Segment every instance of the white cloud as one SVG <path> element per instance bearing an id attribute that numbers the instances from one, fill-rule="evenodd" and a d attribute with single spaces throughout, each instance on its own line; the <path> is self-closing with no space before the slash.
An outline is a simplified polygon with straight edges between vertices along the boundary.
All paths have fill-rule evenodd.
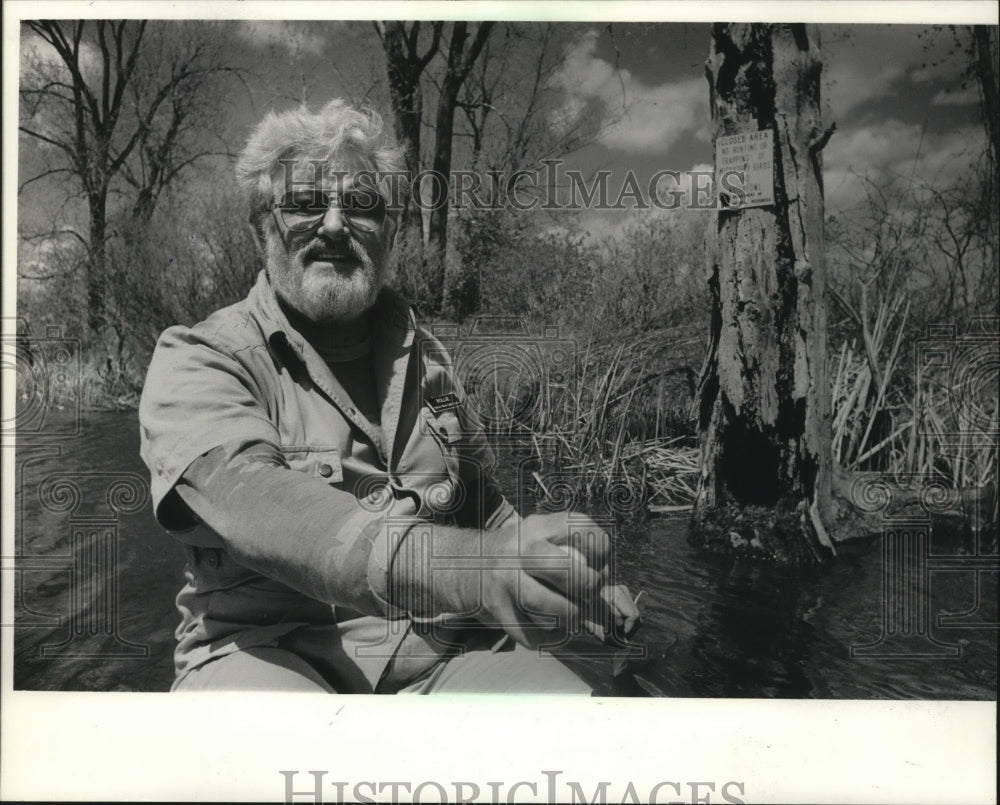
<path id="1" fill-rule="evenodd" d="M 935 67 L 927 66 L 923 66 L 912 70 L 909 74 L 909 78 L 912 83 L 917 84 L 923 84 L 931 81 L 938 80 L 940 71 Z"/>
<path id="2" fill-rule="evenodd" d="M 978 90 L 975 85 L 970 84 L 963 89 L 953 91 L 941 90 L 931 99 L 931 104 L 937 106 L 957 106 L 974 105 L 978 104 L 980 99 Z"/>
<path id="3" fill-rule="evenodd" d="M 830 170 L 849 168 L 860 170 L 875 169 L 882 170 L 891 163 L 912 160 L 920 144 L 921 126 L 917 124 L 906 124 L 894 118 L 871 126 L 861 126 L 850 129 L 837 129 L 823 153 L 825 165 Z"/>
<path id="4" fill-rule="evenodd" d="M 845 58 L 831 61 L 824 70 L 826 78 L 823 89 L 824 96 L 829 103 L 830 114 L 834 120 L 843 119 L 852 110 L 869 101 L 893 95 L 892 84 L 903 76 L 903 68 L 897 64 L 870 65 L 861 60 Z"/>
<path id="5" fill-rule="evenodd" d="M 685 133 L 695 131 L 704 125 L 703 119 L 708 117 L 708 88 L 704 79 L 699 78 L 650 87 L 633 80 L 626 84 L 627 111 L 623 119 L 611 127 L 604 138 L 605 144 L 627 151 L 661 151 L 676 143 Z"/>
<path id="6" fill-rule="evenodd" d="M 964 67 L 961 56 L 953 52 L 954 40 L 949 31 L 932 27 L 908 25 L 857 25 L 845 27 L 839 36 L 832 36 L 824 46 L 823 95 L 828 106 L 823 110 L 840 122 L 864 104 L 883 99 L 892 99 L 893 103 L 908 100 L 915 102 L 927 89 L 918 87 L 929 83 L 954 82 Z M 873 110 L 875 115 L 880 115 L 880 110 Z"/>
<path id="7" fill-rule="evenodd" d="M 657 193 L 661 204 L 668 205 L 674 204 L 678 190 L 682 195 L 678 206 L 688 206 L 697 192 L 697 204 L 702 207 L 709 203 L 709 197 L 714 184 L 714 178 L 715 170 L 713 165 L 706 163 L 698 163 L 686 171 L 680 172 L 678 176 L 666 175 L 657 183 Z"/>
<path id="8" fill-rule="evenodd" d="M 970 168 L 982 150 L 986 140 L 980 127 L 972 126 L 941 134 L 928 134 L 917 124 L 906 124 L 894 118 L 874 125 L 836 132 L 823 152 L 827 212 L 837 212 L 860 202 L 865 197 L 866 183 L 862 177 L 868 177 L 878 185 L 884 185 L 892 178 L 913 178 L 915 182 L 946 183 Z"/>
<path id="9" fill-rule="evenodd" d="M 589 108 L 594 108 L 607 125 L 600 137 L 600 142 L 608 147 L 631 153 L 655 153 L 665 151 L 684 135 L 706 129 L 709 116 L 708 103 L 708 88 L 703 78 L 695 78 L 655 85 L 646 84 L 626 69 L 617 70 L 610 62 L 596 55 L 598 32 L 591 30 L 578 39 L 567 52 L 564 66 L 551 78 L 551 85 L 565 92 L 564 104 L 555 117 L 555 122 L 563 124 L 575 120 Z"/>
<path id="10" fill-rule="evenodd" d="M 244 20 L 237 26 L 237 35 L 251 44 L 262 47 L 276 45 L 284 48 L 294 55 L 310 54 L 320 55 L 324 52 L 328 38 L 315 29 L 315 23 L 303 23 L 284 21 Z M 329 28 L 332 23 L 324 23 L 324 33 L 329 33 Z"/>
<path id="11" fill-rule="evenodd" d="M 583 211 L 576 220 L 576 230 L 583 234 L 584 243 L 599 244 L 620 241 L 629 236 L 630 228 L 638 224 L 654 222 L 659 226 L 670 228 L 682 228 L 688 225 L 692 218 L 711 214 L 708 208 L 711 203 L 710 195 L 713 182 L 714 166 L 704 163 L 699 163 L 675 176 L 666 174 L 658 180 L 655 191 L 659 203 L 654 203 L 649 194 L 650 190 L 647 183 L 640 183 L 644 206 L 629 206 L 624 209 Z M 547 231 L 558 232 L 568 231 L 567 227 L 555 224 Z M 696 206 L 691 204 L 695 187 L 698 193 Z M 681 196 L 675 199 L 679 190 Z"/>
<path id="12" fill-rule="evenodd" d="M 980 127 L 970 126 L 944 133 L 927 134 L 919 124 L 908 124 L 891 119 L 874 125 L 836 132 L 824 152 L 824 159 L 827 169 L 835 170 L 852 168 L 856 170 L 906 173 L 912 170 L 916 160 L 918 174 L 929 180 L 935 178 L 934 173 L 954 167 L 957 163 L 966 164 L 980 152 L 984 143 L 984 135 Z"/>

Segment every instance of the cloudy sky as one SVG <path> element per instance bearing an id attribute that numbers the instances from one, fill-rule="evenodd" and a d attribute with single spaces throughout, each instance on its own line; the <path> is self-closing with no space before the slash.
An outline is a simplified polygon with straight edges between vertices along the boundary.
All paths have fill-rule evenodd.
<path id="1" fill-rule="evenodd" d="M 951 52 L 953 38 L 947 29 L 915 25 L 823 25 L 820 29 L 824 56 L 823 97 L 825 124 L 835 122 L 838 129 L 824 152 L 828 212 L 836 213 L 859 201 L 863 175 L 877 180 L 913 174 L 930 182 L 955 176 L 982 148 L 983 136 L 975 84 L 962 85 L 963 56 Z M 658 170 L 708 170 L 713 159 L 704 63 L 710 46 L 707 23 L 563 23 L 558 44 L 565 56 L 563 67 L 548 78 L 547 86 L 554 105 L 549 114 L 586 108 L 608 122 L 596 141 L 568 156 L 566 166 L 587 172 L 606 167 L 616 179 L 631 169 L 642 183 Z M 369 21 L 241 21 L 228 22 L 216 30 L 233 62 L 252 68 L 257 78 L 228 99 L 227 128 L 218 134 L 237 151 L 251 125 L 267 108 L 283 108 L 305 100 L 316 106 L 337 95 L 380 106 L 387 98 L 381 48 Z M 619 230 L 625 213 L 588 213 L 587 225 L 607 235 Z M 41 188 L 21 199 L 23 216 L 35 206 L 50 206 L 49 192 Z M 44 57 L 44 47 L 31 35 L 21 36 L 22 67 L 32 54 Z M 31 167 L 22 148 L 22 176 Z"/>
<path id="2" fill-rule="evenodd" d="M 821 26 L 824 63 L 822 92 L 824 123 L 838 126 L 824 153 L 827 211 L 834 214 L 859 201 L 863 175 L 880 181 L 892 176 L 918 175 L 928 181 L 948 179 L 968 165 L 985 143 L 975 84 L 962 85 L 962 57 L 949 53 L 953 40 L 949 31 L 931 31 L 920 25 Z M 713 160 L 707 86 L 703 69 L 709 46 L 705 24 L 616 26 L 610 31 L 592 28 L 575 40 L 566 79 L 570 95 L 598 96 L 608 108 L 621 104 L 624 95 L 627 114 L 593 146 L 576 157 L 582 162 L 593 160 L 618 171 L 630 168 L 650 174 L 663 167 L 682 171 L 709 167 Z"/>

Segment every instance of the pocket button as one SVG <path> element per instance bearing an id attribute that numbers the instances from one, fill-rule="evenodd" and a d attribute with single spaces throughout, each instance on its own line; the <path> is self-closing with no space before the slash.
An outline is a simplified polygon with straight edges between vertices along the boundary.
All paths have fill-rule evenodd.
<path id="1" fill-rule="evenodd" d="M 332 476 L 333 472 L 333 468 L 328 464 L 324 463 L 319 466 L 318 471 L 320 475 L 324 478 L 328 478 Z"/>

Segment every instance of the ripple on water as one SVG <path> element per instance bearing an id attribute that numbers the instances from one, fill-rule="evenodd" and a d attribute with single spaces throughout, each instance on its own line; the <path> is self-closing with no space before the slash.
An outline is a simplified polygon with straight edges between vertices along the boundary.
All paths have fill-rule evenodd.
<path id="1" fill-rule="evenodd" d="M 643 523 L 621 525 L 616 536 L 617 575 L 634 593 L 646 589 L 644 626 L 637 635 L 654 649 L 640 674 L 643 689 L 670 696 L 972 699 L 995 700 L 997 681 L 997 628 L 930 629 L 939 642 L 962 645 L 961 658 L 851 658 L 851 648 L 877 640 L 883 628 L 881 543 L 877 540 L 844 544 L 837 560 L 820 569 L 792 570 L 763 565 L 734 565 L 698 552 L 687 544 L 685 518 L 657 518 Z M 15 631 L 15 687 L 110 690 L 141 683 L 143 690 L 165 690 L 171 682 L 175 596 L 183 563 L 178 549 L 154 522 L 147 504 L 141 512 L 120 518 L 120 590 L 122 636 L 150 647 L 149 665 L 132 660 L 91 662 L 87 676 L 68 660 L 39 659 L 39 646 L 63 638 L 66 624 L 52 630 L 26 629 Z M 66 516 L 45 513 L 33 491 L 49 472 L 146 472 L 138 454 L 138 426 L 136 412 L 89 414 L 80 435 L 60 446 L 60 453 L 30 465 L 24 476 L 23 537 L 25 546 L 43 556 L 65 553 L 69 543 Z M 980 601 L 983 621 L 996 623 L 997 573 L 980 573 L 978 592 L 973 573 L 931 573 L 930 617 L 933 625 L 941 612 L 969 612 Z M 63 577 L 24 574 L 24 603 L 38 613 L 59 614 L 66 594 Z M 501 468 L 505 489 L 515 489 L 518 469 L 509 461 Z"/>

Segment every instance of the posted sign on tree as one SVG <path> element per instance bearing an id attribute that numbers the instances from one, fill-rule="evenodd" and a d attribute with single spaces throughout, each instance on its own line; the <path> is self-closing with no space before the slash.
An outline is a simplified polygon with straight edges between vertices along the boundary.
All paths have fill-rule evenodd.
<path id="1" fill-rule="evenodd" d="M 774 203 L 773 158 L 773 132 L 769 129 L 721 137 L 716 140 L 716 185 L 719 189 L 719 209 L 737 209 L 770 205 Z"/>

